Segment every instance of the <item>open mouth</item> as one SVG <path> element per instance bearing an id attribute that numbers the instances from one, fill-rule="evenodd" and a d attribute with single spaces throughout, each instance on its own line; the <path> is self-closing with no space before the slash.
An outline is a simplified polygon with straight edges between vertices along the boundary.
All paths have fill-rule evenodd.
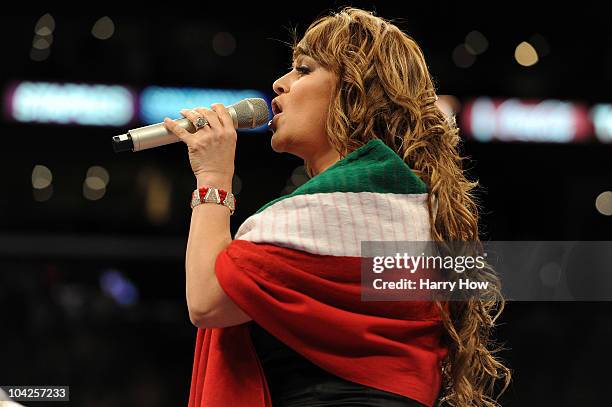
<path id="1" fill-rule="evenodd" d="M 273 99 L 271 104 L 272 108 L 272 111 L 274 115 L 280 114 L 282 111 L 282 107 L 278 101 L 277 99 Z"/>

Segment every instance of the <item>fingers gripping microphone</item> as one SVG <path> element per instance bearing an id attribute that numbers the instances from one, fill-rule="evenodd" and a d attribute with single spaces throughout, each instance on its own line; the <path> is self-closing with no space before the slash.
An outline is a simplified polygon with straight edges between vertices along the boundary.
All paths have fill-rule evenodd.
<path id="1" fill-rule="evenodd" d="M 125 134 L 114 136 L 112 140 L 114 152 L 133 151 L 138 151 L 181 141 L 180 139 L 166 129 L 163 123 L 159 123 L 130 130 Z M 253 128 L 261 126 L 268 123 L 270 114 L 267 103 L 264 99 L 258 98 L 248 98 L 227 107 L 234 124 L 234 128 Z M 193 134 L 196 130 L 190 120 L 186 118 L 182 118 L 174 121 L 181 127 Z"/>

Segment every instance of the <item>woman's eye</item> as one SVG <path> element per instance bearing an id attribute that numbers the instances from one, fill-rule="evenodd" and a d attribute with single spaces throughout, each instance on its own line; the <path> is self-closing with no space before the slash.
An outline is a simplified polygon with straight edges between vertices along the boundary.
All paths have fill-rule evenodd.
<path id="1" fill-rule="evenodd" d="M 308 67 L 304 66 L 299 66 L 301 67 L 296 67 L 296 72 L 297 70 L 299 74 L 302 75 L 308 74 L 310 71 L 310 69 Z"/>

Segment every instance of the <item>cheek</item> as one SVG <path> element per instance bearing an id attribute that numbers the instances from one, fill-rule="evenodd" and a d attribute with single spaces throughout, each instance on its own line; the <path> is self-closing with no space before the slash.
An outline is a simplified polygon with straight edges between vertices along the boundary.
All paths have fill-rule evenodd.
<path id="1" fill-rule="evenodd" d="M 296 113 L 300 115 L 299 122 L 307 125 L 310 127 L 320 127 L 325 124 L 329 108 L 329 96 L 328 91 L 319 89 L 313 89 L 310 91 L 304 88 L 304 92 L 300 93 L 299 98 L 296 97 Z"/>
<path id="2" fill-rule="evenodd" d="M 327 109 L 312 101 L 302 109 L 300 109 L 296 112 L 298 116 L 295 120 L 292 117 L 292 121 L 295 125 L 296 133 L 309 139 L 319 139 L 325 136 L 325 127 L 327 116 Z"/>
<path id="3" fill-rule="evenodd" d="M 330 104 L 332 81 L 324 77 L 307 77 L 305 80 L 296 82 L 291 89 L 290 105 L 288 109 L 287 122 L 291 124 L 292 132 L 294 137 L 303 138 L 318 142 L 327 137 L 325 130 Z"/>

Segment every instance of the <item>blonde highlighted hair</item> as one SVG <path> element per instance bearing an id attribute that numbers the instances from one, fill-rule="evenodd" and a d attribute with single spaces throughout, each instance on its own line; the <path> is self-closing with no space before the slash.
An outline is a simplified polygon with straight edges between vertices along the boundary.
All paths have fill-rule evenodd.
<path id="1" fill-rule="evenodd" d="M 428 186 L 430 215 L 433 239 L 439 241 L 479 241 L 478 206 L 472 192 L 478 183 L 467 180 L 462 168 L 462 158 L 457 150 L 460 140 L 454 117 L 447 117 L 435 103 L 437 98 L 433 82 L 421 50 L 414 40 L 395 25 L 369 12 L 354 8 L 345 8 L 338 12 L 319 18 L 310 25 L 301 40 L 294 39 L 293 56 L 308 55 L 337 76 L 337 83 L 333 92 L 326 124 L 328 137 L 331 144 L 342 157 L 375 138 L 380 138 L 401 157 Z M 449 352 L 441 367 L 443 383 L 441 401 L 453 406 L 498 406 L 495 385 L 498 380 L 503 383 L 499 395 L 509 386 L 511 371 L 494 355 L 500 348 L 493 349 L 492 330 L 505 304 L 498 289 L 493 288 L 490 298 L 450 301 L 447 305 L 437 302 L 443 318 Z M 492 274 L 486 278 L 496 283 L 496 277 Z"/>

